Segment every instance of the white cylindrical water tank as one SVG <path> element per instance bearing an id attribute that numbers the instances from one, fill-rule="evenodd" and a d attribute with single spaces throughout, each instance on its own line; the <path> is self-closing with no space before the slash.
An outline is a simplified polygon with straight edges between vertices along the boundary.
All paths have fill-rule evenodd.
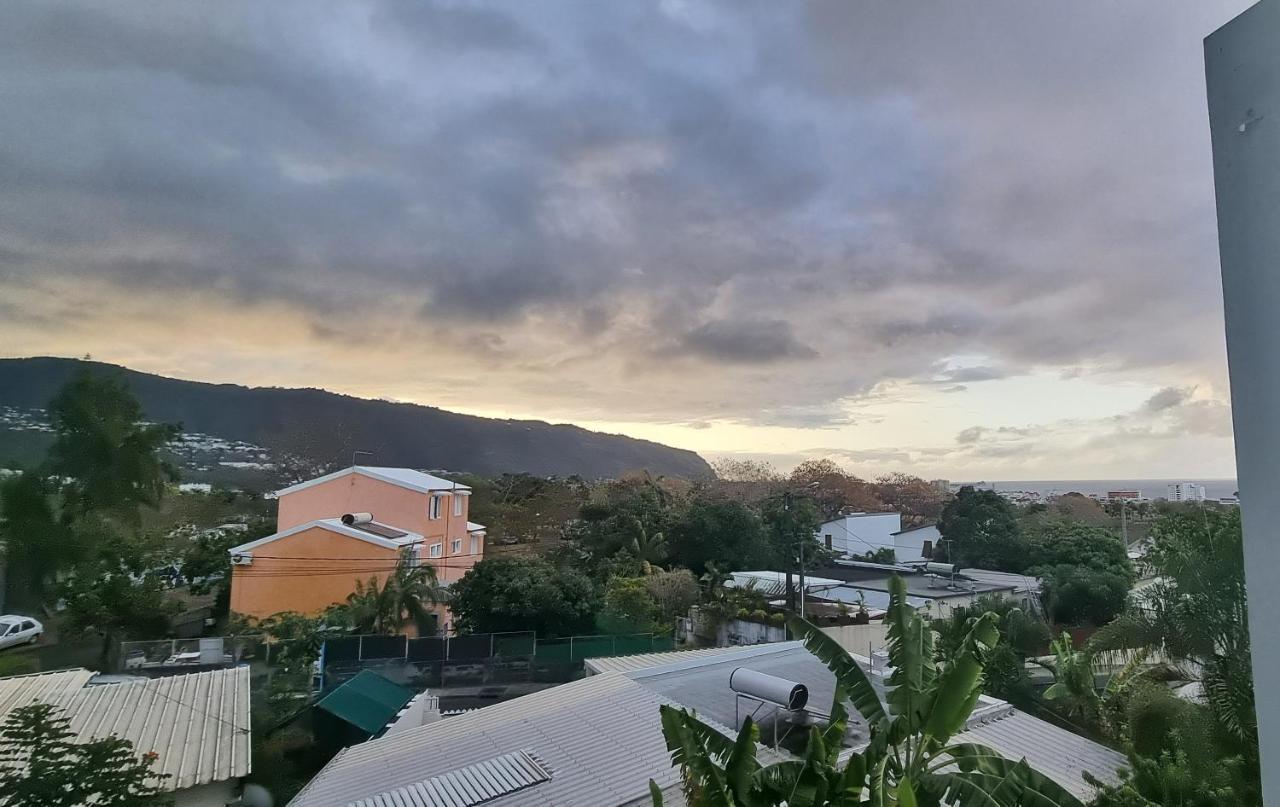
<path id="1" fill-rule="evenodd" d="M 342 523 L 348 525 L 367 524 L 373 521 L 372 514 L 367 512 L 345 513 L 341 518 Z"/>
<path id="2" fill-rule="evenodd" d="M 731 673 L 729 683 L 731 689 L 738 693 L 782 706 L 794 712 L 803 709 L 807 703 L 808 694 L 806 685 L 746 668 L 736 668 Z"/>
<path id="3" fill-rule="evenodd" d="M 956 565 L 948 563 L 932 562 L 926 564 L 926 572 L 934 574 L 950 576 L 956 574 L 959 568 Z"/>

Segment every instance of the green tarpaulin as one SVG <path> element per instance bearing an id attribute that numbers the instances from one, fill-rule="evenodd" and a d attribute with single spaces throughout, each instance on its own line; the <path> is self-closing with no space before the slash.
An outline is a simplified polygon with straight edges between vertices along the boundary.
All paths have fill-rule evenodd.
<path id="1" fill-rule="evenodd" d="M 339 686 L 319 701 L 315 706 L 371 735 L 379 733 L 416 693 L 367 669 Z"/>

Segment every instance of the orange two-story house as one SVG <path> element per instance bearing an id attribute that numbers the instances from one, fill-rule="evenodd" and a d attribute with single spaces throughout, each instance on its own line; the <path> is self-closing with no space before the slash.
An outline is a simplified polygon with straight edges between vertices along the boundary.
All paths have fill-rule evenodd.
<path id="1" fill-rule="evenodd" d="M 485 527 L 468 521 L 470 488 L 432 475 L 408 469 L 355 466 L 278 491 L 277 533 L 230 549 L 232 576 L 230 607 L 233 613 L 258 620 L 286 610 L 313 615 L 344 601 L 355 589 L 356 580 L 385 579 L 405 553 L 435 567 L 441 583 L 453 583 L 483 557 Z M 449 614 L 441 608 L 441 616 L 447 623 Z"/>

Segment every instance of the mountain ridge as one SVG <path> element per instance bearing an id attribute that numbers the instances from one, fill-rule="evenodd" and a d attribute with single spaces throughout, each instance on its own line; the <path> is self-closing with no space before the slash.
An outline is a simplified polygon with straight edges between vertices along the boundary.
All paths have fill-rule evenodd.
<path id="1" fill-rule="evenodd" d="M 348 464 L 353 451 L 370 451 L 374 457 L 362 457 L 363 463 L 464 471 L 483 474 L 513 472 L 594 478 L 615 477 L 627 471 L 644 470 L 673 476 L 696 477 L 712 473 L 709 464 L 694 452 L 628 436 L 591 431 L 578 426 L 535 420 L 498 419 L 462 414 L 427 405 L 361 398 L 316 388 L 253 387 L 176 379 L 98 361 L 45 356 L 22 358 L 0 358 L 0 405 L 21 409 L 42 409 L 62 385 L 81 369 L 122 374 L 139 399 L 148 420 L 181 423 L 184 430 L 249 442 L 329 468 Z"/>

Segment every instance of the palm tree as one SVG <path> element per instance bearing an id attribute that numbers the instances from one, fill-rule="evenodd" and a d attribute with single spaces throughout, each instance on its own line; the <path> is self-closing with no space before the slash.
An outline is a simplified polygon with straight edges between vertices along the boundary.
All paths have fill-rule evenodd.
<path id="1" fill-rule="evenodd" d="M 342 609 L 346 618 L 358 633 L 397 634 L 408 622 L 421 623 L 429 618 L 430 606 L 445 601 L 448 589 L 439 584 L 435 568 L 427 564 L 421 564 L 406 554 L 400 560 L 393 573 L 381 581 L 375 576 L 365 581 L 356 581 L 355 591 L 350 595 Z"/>
<path id="2" fill-rule="evenodd" d="M 637 559 L 641 561 L 645 574 L 652 574 L 654 566 L 660 565 L 668 556 L 668 547 L 664 535 L 661 531 L 648 533 L 640 519 L 635 519 L 636 536 L 633 540 L 631 548 Z"/>
<path id="3" fill-rule="evenodd" d="M 955 656 L 938 664 L 934 659 L 932 629 L 906 602 L 906 584 L 897 576 L 890 582 L 889 653 L 893 668 L 883 700 L 866 673 L 836 641 L 805 620 L 792 614 L 788 624 L 809 650 L 829 667 L 838 682 L 827 727 L 812 727 L 803 756 L 762 767 L 756 756 L 758 729 L 749 718 L 733 741 L 685 710 L 661 706 L 663 730 L 674 763 L 682 769 L 687 803 L 693 807 L 752 807 L 784 804 L 790 807 L 860 807 L 868 798 L 871 805 L 940 805 L 996 807 L 1031 804 L 1053 807 L 1080 807 L 1080 802 L 1062 787 L 1032 769 L 1024 760 L 1015 763 L 982 745 L 950 742 L 963 728 L 981 692 L 984 658 L 999 637 L 994 614 L 975 617 Z M 839 758 L 848 720 L 847 700 L 872 729 L 869 745 L 841 766 Z M 656 807 L 663 805 L 660 789 L 651 781 L 651 794 Z"/>

